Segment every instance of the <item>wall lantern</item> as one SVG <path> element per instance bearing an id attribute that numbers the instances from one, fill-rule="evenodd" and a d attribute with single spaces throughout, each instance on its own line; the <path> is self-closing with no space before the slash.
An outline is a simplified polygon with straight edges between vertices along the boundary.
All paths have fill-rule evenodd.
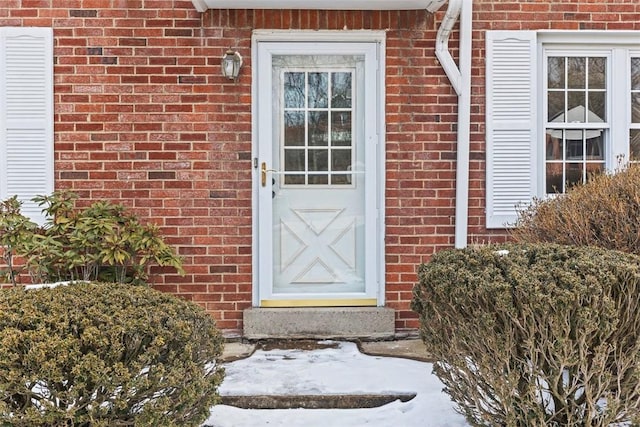
<path id="1" fill-rule="evenodd" d="M 225 77 L 230 80 L 237 80 L 239 73 L 241 67 L 243 62 L 242 57 L 239 52 L 229 49 L 222 58 L 221 66 L 222 74 Z"/>

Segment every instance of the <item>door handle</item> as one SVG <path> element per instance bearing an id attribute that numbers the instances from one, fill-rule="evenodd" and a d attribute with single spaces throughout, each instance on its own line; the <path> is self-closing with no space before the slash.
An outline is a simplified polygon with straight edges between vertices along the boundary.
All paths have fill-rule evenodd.
<path id="1" fill-rule="evenodd" d="M 267 169 L 267 167 L 266 162 L 262 162 L 261 167 L 261 184 L 264 188 L 266 186 L 267 176 L 267 172 L 278 172 L 277 170 L 271 169 Z"/>

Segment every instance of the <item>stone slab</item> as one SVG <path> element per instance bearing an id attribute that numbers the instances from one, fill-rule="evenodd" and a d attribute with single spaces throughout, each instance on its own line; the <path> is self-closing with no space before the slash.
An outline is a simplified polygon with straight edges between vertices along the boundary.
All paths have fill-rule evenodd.
<path id="1" fill-rule="evenodd" d="M 429 354 L 425 345 L 420 339 L 400 339 L 402 340 L 382 341 L 373 341 L 359 342 L 358 345 L 360 351 L 365 354 L 375 356 L 396 357 L 405 358 L 427 362 L 433 362 L 434 358 Z"/>
<path id="2" fill-rule="evenodd" d="M 224 349 L 220 360 L 224 363 L 232 362 L 233 361 L 246 358 L 252 355 L 256 348 L 255 344 L 239 342 L 225 342 Z"/>
<path id="3" fill-rule="evenodd" d="M 402 402 L 406 402 L 416 397 L 416 392 L 407 392 L 405 393 L 373 394 L 337 394 L 333 395 L 329 394 L 319 395 L 225 395 L 221 396 L 221 403 L 227 405 L 245 409 L 349 409 L 372 408 L 378 407 L 398 400 Z"/>
<path id="4" fill-rule="evenodd" d="M 307 307 L 303 308 L 251 308 L 243 311 L 243 337 L 250 340 L 279 338 L 290 339 L 301 339 L 305 338 L 326 339 L 332 338 L 345 339 L 389 339 L 394 337 L 395 329 L 395 313 L 393 309 L 382 307 Z"/>

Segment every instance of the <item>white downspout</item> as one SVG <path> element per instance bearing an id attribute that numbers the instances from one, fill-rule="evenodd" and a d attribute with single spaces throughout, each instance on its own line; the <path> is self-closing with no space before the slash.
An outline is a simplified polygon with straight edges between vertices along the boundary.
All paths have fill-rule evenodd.
<path id="1" fill-rule="evenodd" d="M 437 34 L 435 53 L 458 96 L 457 154 L 456 179 L 455 234 L 455 248 L 463 248 L 467 246 L 468 228 L 469 167 L 470 137 L 471 72 L 472 42 L 472 0 L 450 0 L 449 5 Z M 457 20 L 460 15 L 459 69 L 448 50 L 449 36 Z"/>

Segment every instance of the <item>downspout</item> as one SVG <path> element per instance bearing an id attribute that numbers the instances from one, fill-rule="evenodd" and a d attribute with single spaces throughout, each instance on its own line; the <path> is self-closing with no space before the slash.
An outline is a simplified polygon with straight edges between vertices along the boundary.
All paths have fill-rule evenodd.
<path id="1" fill-rule="evenodd" d="M 458 97 L 457 152 L 456 183 L 455 227 L 455 248 L 463 248 L 467 246 L 468 228 L 469 167 L 470 137 L 471 72 L 472 40 L 472 0 L 450 0 L 448 7 L 440 27 L 437 33 L 435 53 L 452 85 Z M 460 24 L 459 69 L 448 49 L 449 36 L 459 16 Z"/>

